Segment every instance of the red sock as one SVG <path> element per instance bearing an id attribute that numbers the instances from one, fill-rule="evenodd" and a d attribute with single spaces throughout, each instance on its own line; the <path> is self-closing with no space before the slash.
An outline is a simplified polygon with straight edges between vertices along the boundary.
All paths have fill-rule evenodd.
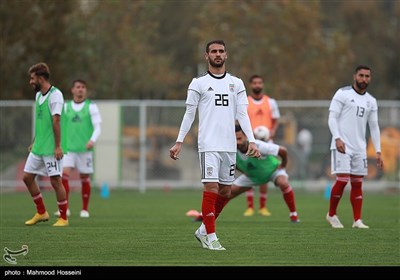
<path id="1" fill-rule="evenodd" d="M 246 191 L 246 195 L 247 203 L 248 208 L 254 208 L 254 193 L 253 189 L 249 189 L 251 190 Z"/>
<path id="2" fill-rule="evenodd" d="M 260 209 L 266 207 L 267 195 L 268 194 L 260 192 Z"/>
<path id="3" fill-rule="evenodd" d="M 90 183 L 90 179 L 88 176 L 87 178 L 83 178 L 81 179 L 82 187 L 81 193 L 82 195 L 82 209 L 88 211 L 88 206 L 90 197 L 91 189 Z"/>
<path id="4" fill-rule="evenodd" d="M 215 204 L 215 219 L 217 219 L 220 214 L 222 211 L 222 210 L 228 202 L 229 200 L 230 199 L 219 195 L 218 194 Z"/>
<path id="5" fill-rule="evenodd" d="M 58 201 L 57 203 L 59 210 L 60 214 L 60 218 L 64 218 L 62 219 L 67 220 L 67 214 L 68 204 L 67 200 L 62 200 L 64 201 Z"/>
<path id="6" fill-rule="evenodd" d="M 204 191 L 203 194 L 202 206 L 203 222 L 205 226 L 207 234 L 210 234 L 215 232 L 215 206 L 218 195 L 219 194 Z"/>
<path id="7" fill-rule="evenodd" d="M 69 175 L 65 174 L 63 174 L 62 179 L 62 183 L 64 187 L 66 192 L 66 197 L 68 201 L 70 188 L 69 183 Z"/>
<path id="8" fill-rule="evenodd" d="M 37 193 L 39 194 L 32 196 L 32 197 L 37 209 L 37 213 L 42 214 L 44 214 L 46 211 L 45 207 L 41 193 Z"/>
<path id="9" fill-rule="evenodd" d="M 351 177 L 351 183 L 350 200 L 352 205 L 354 222 L 361 218 L 362 202 L 363 202 L 362 191 L 362 184 L 363 178 L 361 177 Z"/>
<path id="10" fill-rule="evenodd" d="M 334 186 L 332 188 L 331 192 L 330 201 L 329 216 L 333 216 L 337 214 L 336 213 L 337 207 L 341 198 L 343 194 L 344 189 L 347 184 L 348 180 L 349 182 L 349 177 L 350 176 L 347 175 L 343 176 L 337 176 Z"/>
<path id="11" fill-rule="evenodd" d="M 293 190 L 291 186 L 290 186 L 283 191 L 282 190 L 283 196 L 283 197 L 291 213 L 292 212 L 296 212 L 295 199 Z"/>

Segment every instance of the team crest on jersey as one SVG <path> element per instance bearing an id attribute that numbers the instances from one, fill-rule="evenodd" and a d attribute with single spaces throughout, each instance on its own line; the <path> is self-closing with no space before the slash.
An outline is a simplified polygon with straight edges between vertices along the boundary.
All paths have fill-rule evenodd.
<path id="1" fill-rule="evenodd" d="M 207 175 L 210 176 L 211 176 L 213 171 L 213 167 L 207 167 Z"/>
<path id="2" fill-rule="evenodd" d="M 367 101 L 366 105 L 368 109 L 370 106 L 370 101 Z"/>
<path id="3" fill-rule="evenodd" d="M 229 90 L 232 92 L 234 92 L 234 84 L 229 84 Z"/>

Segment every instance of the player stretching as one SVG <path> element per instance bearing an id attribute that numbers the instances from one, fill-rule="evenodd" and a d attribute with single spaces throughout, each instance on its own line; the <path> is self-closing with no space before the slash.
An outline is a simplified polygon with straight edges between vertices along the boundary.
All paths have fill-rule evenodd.
<path id="1" fill-rule="evenodd" d="M 229 199 L 230 200 L 247 191 L 254 186 L 263 184 L 272 181 L 281 191 L 285 202 L 289 209 L 289 213 L 290 221 L 296 223 L 300 221 L 297 215 L 294 192 L 288 181 L 288 175 L 285 170 L 288 160 L 286 148 L 273 143 L 269 143 L 259 140 L 255 140 L 261 154 L 261 158 L 257 159 L 249 157 L 245 154 L 248 148 L 248 142 L 247 138 L 241 129 L 239 125 L 236 125 L 237 153 L 236 161 L 237 163 L 236 168 L 243 173 L 234 181 Z M 203 219 L 201 212 L 195 219 L 199 221 Z M 281 160 L 277 159 L 276 156 L 280 156 Z"/>

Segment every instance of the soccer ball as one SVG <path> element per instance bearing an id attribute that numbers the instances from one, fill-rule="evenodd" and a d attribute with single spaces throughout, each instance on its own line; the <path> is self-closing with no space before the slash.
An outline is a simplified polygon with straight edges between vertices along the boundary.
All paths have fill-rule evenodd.
<path id="1" fill-rule="evenodd" d="M 270 132 L 268 128 L 264 126 L 257 126 L 253 131 L 255 138 L 263 141 L 267 141 L 270 137 Z"/>

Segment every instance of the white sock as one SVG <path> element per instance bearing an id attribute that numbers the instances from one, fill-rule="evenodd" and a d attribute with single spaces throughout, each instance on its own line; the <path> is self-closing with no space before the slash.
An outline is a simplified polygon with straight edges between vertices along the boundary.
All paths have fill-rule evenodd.
<path id="1" fill-rule="evenodd" d="M 206 235 L 207 234 L 206 229 L 204 223 L 202 223 L 200 227 L 200 234 L 202 235 Z"/>
<path id="2" fill-rule="evenodd" d="M 207 235 L 207 239 L 209 243 L 213 242 L 213 241 L 218 239 L 215 232 L 214 233 L 208 234 Z"/>

